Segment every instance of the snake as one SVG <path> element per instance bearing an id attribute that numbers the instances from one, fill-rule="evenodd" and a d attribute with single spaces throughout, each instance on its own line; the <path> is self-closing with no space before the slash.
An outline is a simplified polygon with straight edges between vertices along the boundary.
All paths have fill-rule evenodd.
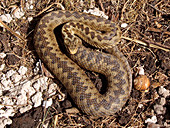
<path id="1" fill-rule="evenodd" d="M 58 11 L 53 11 L 46 14 L 40 19 L 35 29 L 34 40 L 34 45 L 36 52 L 47 68 L 64 86 L 66 90 L 82 113 L 92 116 L 97 117 L 104 117 L 112 115 L 121 110 L 129 98 L 131 90 L 132 84 L 132 75 L 130 67 L 126 57 L 118 49 L 117 45 L 121 38 L 121 33 L 119 28 L 114 22 L 100 17 L 85 13 L 73 11 L 61 10 L 56 10 Z M 104 93 L 99 92 L 92 81 L 87 75 L 86 71 L 95 72 L 104 76 L 105 80 L 102 84 L 106 88 Z M 62 29 L 57 32 L 54 31 L 57 29 Z"/>

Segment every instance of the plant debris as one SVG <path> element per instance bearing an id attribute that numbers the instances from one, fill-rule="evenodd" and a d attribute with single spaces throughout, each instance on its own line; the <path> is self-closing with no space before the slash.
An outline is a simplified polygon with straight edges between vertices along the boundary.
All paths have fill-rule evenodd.
<path id="1" fill-rule="evenodd" d="M 119 1 L 109 0 L 108 1 L 102 0 L 95 1 L 83 0 L 75 1 L 77 0 L 56 0 L 55 2 L 51 0 L 46 1 L 36 0 L 19 0 L 2 0 L 0 3 L 0 127 L 17 128 L 44 127 L 149 127 L 170 127 L 170 58 L 170 37 L 169 39 L 170 32 L 169 19 L 170 11 L 168 2 L 164 0 L 159 0 L 155 1 L 151 0 L 142 0 L 138 1 L 134 0 L 117 0 Z M 36 54 L 33 44 L 33 36 L 36 25 L 42 16 L 47 13 L 55 10 L 72 10 L 82 12 L 89 12 L 89 10 L 95 14 L 99 14 L 113 21 L 118 25 L 119 25 L 122 32 L 122 39 L 118 46 L 120 50 L 127 58 L 131 68 L 134 77 L 136 76 L 135 71 L 137 67 L 143 67 L 145 73 L 151 81 L 151 85 L 147 92 L 141 92 L 133 88 L 131 94 L 131 96 L 121 111 L 112 116 L 96 119 L 86 115 L 80 111 L 71 99 L 59 81 L 58 81 L 43 67 Z M 87 71 L 88 75 L 99 89 L 102 85 L 102 81 L 99 75 Z"/>

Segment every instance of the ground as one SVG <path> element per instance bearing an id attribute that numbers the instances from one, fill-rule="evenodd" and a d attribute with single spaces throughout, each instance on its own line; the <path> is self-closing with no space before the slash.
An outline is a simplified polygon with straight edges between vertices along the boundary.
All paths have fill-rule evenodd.
<path id="1" fill-rule="evenodd" d="M 1 88 L 0 95 L 0 114 L 1 124 L 3 120 L 9 118 L 13 121 L 10 123 L 6 123 L 6 128 L 23 128 L 46 127 L 141 127 L 145 127 L 152 128 L 157 126 L 160 127 L 170 127 L 170 83 L 169 79 L 170 73 L 170 51 L 169 13 L 169 3 L 164 0 L 140 0 L 142 1 L 130 0 L 127 1 L 123 0 L 108 0 L 106 3 L 105 0 L 100 0 L 96 1 L 92 0 L 81 0 L 77 1 L 73 0 L 56 0 L 55 2 L 52 0 L 45 1 L 37 0 L 29 0 L 25 1 L 21 0 L 3 0 L 0 4 L 0 59 L 0 75 L 1 77 L 0 82 Z M 146 76 L 150 79 L 151 85 L 147 91 L 139 91 L 132 87 L 130 98 L 121 110 L 113 116 L 109 116 L 105 118 L 93 118 L 81 112 L 70 98 L 62 84 L 53 77 L 39 61 L 33 45 L 33 36 L 36 25 L 42 16 L 48 12 L 62 9 L 82 12 L 89 9 L 93 10 L 97 9 L 108 17 L 108 19 L 113 21 L 120 26 L 122 33 L 122 39 L 118 46 L 119 49 L 127 59 L 131 68 L 133 80 L 139 75 L 138 70 L 142 67 Z M 33 90 L 30 95 L 30 92 L 24 93 L 27 97 L 22 107 L 17 104 L 17 99 L 23 99 L 19 97 L 20 93 L 16 93 L 17 95 L 13 95 L 12 89 L 20 86 L 24 86 L 23 81 L 27 82 L 32 81 L 30 85 Z M 38 84 L 34 84 L 42 78 L 45 79 L 45 83 L 51 87 L 51 85 L 56 85 L 57 90 L 52 96 L 47 93 Z M 102 81 L 98 74 L 96 73 L 86 71 L 88 76 L 92 79 L 99 91 L 102 85 Z M 46 108 L 41 105 L 42 101 L 50 99 L 51 98 L 53 102 L 51 106 Z M 40 104 L 35 105 L 34 98 L 36 91 L 41 92 L 40 100 Z M 31 105 L 29 109 L 21 113 L 21 108 Z M 3 112 L 7 112 L 9 109 L 13 111 L 7 117 Z M 25 72 L 21 66 L 28 70 Z M 13 72 L 10 76 L 11 70 Z M 35 88 L 38 86 L 39 90 Z"/>

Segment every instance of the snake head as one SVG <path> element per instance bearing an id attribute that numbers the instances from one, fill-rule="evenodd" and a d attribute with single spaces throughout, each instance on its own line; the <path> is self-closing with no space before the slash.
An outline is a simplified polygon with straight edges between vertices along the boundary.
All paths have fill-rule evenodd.
<path id="1" fill-rule="evenodd" d="M 76 54 L 78 50 L 79 47 L 82 43 L 81 39 L 75 36 L 71 39 L 67 38 L 64 39 L 64 43 L 66 48 L 70 54 Z"/>

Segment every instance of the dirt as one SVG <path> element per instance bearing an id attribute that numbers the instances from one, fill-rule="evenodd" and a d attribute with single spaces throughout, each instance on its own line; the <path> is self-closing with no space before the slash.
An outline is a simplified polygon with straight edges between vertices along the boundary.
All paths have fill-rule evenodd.
<path id="1" fill-rule="evenodd" d="M 161 114 L 157 114 L 154 109 L 154 105 L 160 103 L 160 98 L 164 96 L 159 94 L 159 90 L 160 86 L 164 87 L 165 89 L 170 90 L 170 70 L 170 53 L 160 48 L 148 46 L 144 46 L 135 42 L 127 40 L 122 40 L 118 46 L 120 50 L 127 58 L 133 73 L 133 80 L 137 75 L 137 67 L 144 66 L 145 73 L 151 81 L 151 85 L 155 82 L 161 84 L 158 87 L 150 86 L 148 92 L 141 92 L 133 88 L 129 99 L 122 109 L 122 110 L 117 113 L 113 116 L 109 116 L 105 118 L 94 119 L 78 110 L 78 112 L 74 109 L 70 114 L 66 111 L 77 107 L 71 99 L 65 90 L 60 84 L 61 90 L 66 96 L 65 100 L 60 103 L 54 101 L 58 98 L 53 97 L 54 102 L 51 107 L 47 109 L 42 107 L 34 108 L 27 112 L 22 114 L 18 113 L 13 117 L 11 117 L 13 123 L 6 128 L 29 128 L 42 127 L 46 125 L 49 127 L 121 127 L 145 127 L 150 126 L 144 121 L 149 118 L 156 114 L 157 119 L 157 124 L 161 127 L 170 126 L 170 96 L 166 97 L 166 104 L 163 106 L 166 112 Z M 163 0 L 158 2 L 150 0 L 146 1 L 145 5 L 141 2 L 135 2 L 131 0 L 125 4 L 125 0 L 120 3 L 112 2 L 111 1 L 105 2 L 101 0 L 97 2 L 89 2 L 85 0 L 83 4 L 79 2 L 64 0 L 62 4 L 66 10 L 71 10 L 80 11 L 91 7 L 97 7 L 108 15 L 110 20 L 117 22 L 120 20 L 121 23 L 127 23 L 132 27 L 126 28 L 121 28 L 123 35 L 141 40 L 148 40 L 152 42 L 156 42 L 164 47 L 170 47 L 169 40 L 169 22 L 167 4 Z M 53 1 L 47 2 L 35 2 L 36 9 L 31 10 L 27 10 L 26 16 L 35 16 L 31 23 L 24 20 L 20 20 L 16 22 L 17 26 L 15 28 L 13 23 L 10 27 L 14 30 L 20 31 L 26 40 L 27 38 L 27 44 L 19 40 L 13 35 L 0 29 L 0 52 L 12 52 L 8 54 L 5 59 L 5 63 L 7 66 L 3 72 L 21 65 L 25 65 L 31 67 L 35 67 L 35 63 L 30 63 L 30 59 L 36 60 L 38 59 L 33 46 L 33 31 L 38 21 L 47 11 L 43 12 L 42 15 L 36 16 L 35 15 L 42 11 L 45 8 L 53 4 Z M 102 89 L 103 77 L 95 73 L 87 71 L 87 74 L 91 79 L 100 92 Z M 13 4 L 17 6 L 21 6 L 21 4 L 14 0 Z M 46 10 L 59 10 L 53 6 Z M 10 1 L 5 5 L 11 7 Z M 147 28 L 155 28 L 150 31 Z M 159 27 L 158 28 L 158 24 L 163 26 Z M 139 15 L 138 17 L 134 17 L 135 15 Z M 140 107 L 141 103 L 143 107 Z M 11 11 L 5 10 L 9 12 Z"/>

